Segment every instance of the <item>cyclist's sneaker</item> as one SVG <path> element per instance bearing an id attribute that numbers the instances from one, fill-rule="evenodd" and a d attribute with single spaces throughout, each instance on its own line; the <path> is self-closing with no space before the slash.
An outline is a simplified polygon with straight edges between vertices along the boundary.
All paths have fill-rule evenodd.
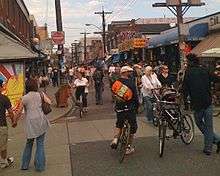
<path id="1" fill-rule="evenodd" d="M 117 149 L 118 143 L 118 138 L 114 138 L 111 143 L 110 145 L 112 149 Z"/>
<path id="2" fill-rule="evenodd" d="M 8 167 L 12 165 L 14 161 L 14 158 L 12 157 L 9 158 L 8 157 L 6 161 L 0 163 L 0 168 L 2 168 L 3 169 Z"/>
<path id="3" fill-rule="evenodd" d="M 126 147 L 126 153 L 124 154 L 128 155 L 134 153 L 135 151 L 134 147 L 131 146 L 131 145 L 128 145 L 127 149 Z"/>

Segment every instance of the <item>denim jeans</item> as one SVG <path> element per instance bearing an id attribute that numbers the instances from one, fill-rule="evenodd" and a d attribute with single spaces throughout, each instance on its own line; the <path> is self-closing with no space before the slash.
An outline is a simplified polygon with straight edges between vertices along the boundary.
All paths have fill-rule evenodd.
<path id="1" fill-rule="evenodd" d="M 102 96 L 103 90 L 103 85 L 97 85 L 96 84 L 95 89 L 96 103 L 99 104 L 103 104 Z"/>
<path id="2" fill-rule="evenodd" d="M 152 121 L 153 119 L 153 111 L 152 98 L 148 96 L 144 96 L 143 99 L 145 113 L 145 117 L 146 117 L 148 121 Z"/>
<path id="3" fill-rule="evenodd" d="M 202 109 L 194 112 L 195 122 L 200 131 L 203 133 L 204 137 L 204 150 L 208 151 L 212 151 L 212 146 L 213 144 L 217 144 L 220 140 L 220 136 L 214 133 L 213 124 L 213 108 L 214 107 L 210 106 L 206 109 Z"/>
<path id="4" fill-rule="evenodd" d="M 35 168 L 38 171 L 44 171 L 45 169 L 45 152 L 44 148 L 45 132 L 44 134 L 36 138 L 36 150 L 34 162 Z M 31 159 L 32 151 L 34 140 L 35 139 L 27 139 L 26 145 L 24 150 L 22 160 L 22 164 L 21 169 L 25 170 L 29 168 L 30 161 Z"/>

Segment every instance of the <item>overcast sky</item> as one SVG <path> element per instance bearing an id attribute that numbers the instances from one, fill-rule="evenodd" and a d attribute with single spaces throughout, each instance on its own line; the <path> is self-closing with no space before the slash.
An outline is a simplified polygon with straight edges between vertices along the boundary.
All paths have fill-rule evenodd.
<path id="1" fill-rule="evenodd" d="M 75 40 L 80 38 L 82 36 L 78 33 L 85 31 L 86 30 L 92 33 L 98 30 L 93 27 L 85 27 L 85 23 L 92 23 L 98 26 L 101 26 L 101 18 L 99 15 L 95 15 L 94 12 L 102 10 L 103 5 L 106 11 L 113 11 L 113 14 L 106 17 L 109 24 L 113 20 L 121 20 L 142 18 L 155 17 L 173 17 L 172 13 L 168 9 L 164 8 L 153 8 L 152 4 L 156 2 L 165 2 L 165 0 L 61 0 L 62 14 L 64 30 L 66 34 L 66 44 L 69 45 Z M 29 11 L 29 13 L 34 15 L 37 21 L 38 25 L 43 25 L 47 23 L 50 31 L 56 30 L 55 9 L 55 0 L 24 0 Z M 207 4 L 203 7 L 195 7 L 190 9 L 186 15 L 190 17 L 199 17 L 214 13 L 215 12 L 220 11 L 220 0 L 202 0 Z"/>

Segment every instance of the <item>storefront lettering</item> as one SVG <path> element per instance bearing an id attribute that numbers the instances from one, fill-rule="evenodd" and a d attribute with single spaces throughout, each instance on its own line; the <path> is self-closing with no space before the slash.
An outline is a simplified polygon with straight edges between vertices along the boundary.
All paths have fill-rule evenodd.
<path id="1" fill-rule="evenodd" d="M 218 16 L 213 16 L 215 17 L 211 17 L 210 20 L 210 26 L 215 26 L 219 24 L 220 24 L 220 21 Z"/>

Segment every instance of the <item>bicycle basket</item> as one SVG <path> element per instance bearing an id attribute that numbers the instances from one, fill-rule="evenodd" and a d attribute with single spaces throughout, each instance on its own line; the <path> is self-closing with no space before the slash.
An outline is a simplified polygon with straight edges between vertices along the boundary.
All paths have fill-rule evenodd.
<path id="1" fill-rule="evenodd" d="M 177 92 L 174 90 L 164 90 L 162 93 L 162 100 L 165 101 L 172 102 L 176 102 L 177 96 Z"/>

